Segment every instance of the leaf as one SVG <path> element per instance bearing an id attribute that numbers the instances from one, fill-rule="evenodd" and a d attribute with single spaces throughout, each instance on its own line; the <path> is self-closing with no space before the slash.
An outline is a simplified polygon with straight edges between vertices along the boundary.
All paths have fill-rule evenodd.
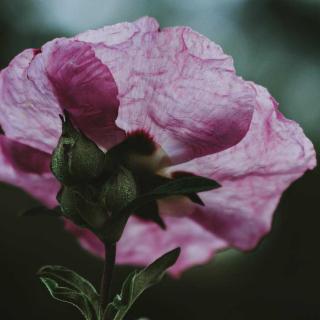
<path id="1" fill-rule="evenodd" d="M 155 261 L 150 265 L 144 269 L 140 271 L 135 271 L 130 274 L 125 281 L 122 287 L 121 294 L 119 294 L 114 298 L 113 302 L 108 305 L 105 311 L 103 319 L 106 320 L 122 320 L 135 302 L 138 298 L 145 290 L 154 285 L 158 283 L 163 277 L 167 269 L 174 265 L 178 258 L 180 254 L 180 248 L 177 248 L 167 253 Z"/>
<path id="2" fill-rule="evenodd" d="M 54 299 L 71 304 L 79 310 L 86 320 L 93 320 L 98 319 L 84 295 L 75 291 L 64 287 L 60 287 L 57 282 L 49 278 L 42 277 L 41 280 L 47 288 L 50 294 Z"/>
<path id="3" fill-rule="evenodd" d="M 206 178 L 198 176 L 188 176 L 177 179 L 169 180 L 168 182 L 163 184 L 149 192 L 138 197 L 134 200 L 129 203 L 124 209 L 122 209 L 120 214 L 130 214 L 147 203 L 155 200 L 171 196 L 184 195 L 188 195 L 201 192 L 212 190 L 220 187 L 220 184 L 213 180 Z"/>
<path id="4" fill-rule="evenodd" d="M 61 212 L 59 207 L 56 207 L 52 209 L 42 206 L 38 206 L 26 210 L 18 214 L 22 217 L 41 216 L 56 216 L 56 217 L 61 215 Z"/>
<path id="5" fill-rule="evenodd" d="M 61 266 L 45 266 L 40 269 L 38 273 L 41 281 L 47 288 L 50 294 L 54 299 L 71 304 L 77 308 L 82 314 L 86 320 L 96 320 L 100 319 L 100 315 L 99 296 L 94 287 L 85 279 L 73 271 Z"/>

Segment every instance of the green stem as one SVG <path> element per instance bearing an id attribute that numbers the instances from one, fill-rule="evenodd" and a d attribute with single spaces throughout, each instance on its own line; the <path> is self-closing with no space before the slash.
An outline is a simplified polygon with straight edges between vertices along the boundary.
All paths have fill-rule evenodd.
<path id="1" fill-rule="evenodd" d="M 116 252 L 116 244 L 105 244 L 105 257 L 104 268 L 102 277 L 101 282 L 101 284 L 100 299 L 103 312 L 110 301 L 110 297 L 112 280 L 113 272 L 115 264 Z"/>

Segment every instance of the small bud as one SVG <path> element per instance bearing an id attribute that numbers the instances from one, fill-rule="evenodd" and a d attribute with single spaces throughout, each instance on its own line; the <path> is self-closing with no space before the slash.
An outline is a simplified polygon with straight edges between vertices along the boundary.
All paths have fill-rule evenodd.
<path id="1" fill-rule="evenodd" d="M 87 181 L 97 179 L 102 173 L 104 169 L 105 161 L 105 155 L 98 147 L 98 146 L 82 134 L 80 134 L 73 147 L 71 151 L 69 164 L 71 175 L 78 178 L 82 181 L 85 180 Z"/>
<path id="2" fill-rule="evenodd" d="M 51 163 L 51 169 L 56 178 L 65 185 L 72 185 L 84 181 L 90 181 L 98 178 L 103 172 L 105 164 L 105 154 L 99 149 L 97 145 L 80 132 L 73 127 L 71 122 L 67 116 L 63 122 L 62 133 L 57 146 L 53 153 Z"/>
<path id="3" fill-rule="evenodd" d="M 58 196 L 58 200 L 60 204 L 62 212 L 65 216 L 73 221 L 79 225 L 88 227 L 92 229 L 98 229 L 103 226 L 107 219 L 107 214 L 106 209 L 100 207 L 94 199 L 96 192 L 92 186 L 88 186 L 84 187 L 63 187 Z"/>
<path id="4" fill-rule="evenodd" d="M 116 215 L 123 208 L 137 197 L 137 187 L 136 182 L 133 175 L 129 170 L 124 167 L 120 166 L 116 173 L 110 177 L 103 187 L 100 196 L 100 200 L 102 204 L 112 215 Z"/>
<path id="5" fill-rule="evenodd" d="M 76 203 L 77 199 L 74 192 L 73 193 L 73 188 L 66 187 L 62 187 L 59 192 L 57 196 L 57 201 L 59 202 L 61 210 L 64 216 L 72 220 L 78 224 L 85 224 L 80 217 L 78 212 L 79 204 Z"/>

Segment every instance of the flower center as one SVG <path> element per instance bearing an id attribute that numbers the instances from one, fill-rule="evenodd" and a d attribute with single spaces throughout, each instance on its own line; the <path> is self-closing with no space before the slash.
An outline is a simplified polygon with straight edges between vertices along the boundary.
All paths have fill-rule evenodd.
<path id="1" fill-rule="evenodd" d="M 178 172 L 172 174 L 171 176 L 167 174 L 165 168 L 171 165 L 171 161 L 169 157 L 161 147 L 153 141 L 151 136 L 143 131 L 139 130 L 128 135 L 127 139 L 107 152 L 112 160 L 112 163 L 126 167 L 133 175 L 137 185 L 139 194 L 145 194 L 173 179 L 177 179 L 184 176 L 193 176 L 190 173 Z M 188 215 L 192 209 L 191 202 L 203 204 L 200 198 L 195 194 L 190 194 L 185 196 L 175 196 L 153 201 L 144 207 L 140 208 L 138 212 L 134 212 L 137 216 L 146 220 L 151 220 L 157 223 L 164 229 L 165 225 L 159 214 L 159 208 L 165 215 Z"/>
<path id="2" fill-rule="evenodd" d="M 119 164 L 120 163 L 134 173 L 136 176 L 148 174 L 157 174 L 164 168 L 170 165 L 171 162 L 168 156 L 162 148 L 154 142 L 151 136 L 142 130 L 138 130 L 128 135 L 127 139 L 107 152 L 111 158 Z"/>

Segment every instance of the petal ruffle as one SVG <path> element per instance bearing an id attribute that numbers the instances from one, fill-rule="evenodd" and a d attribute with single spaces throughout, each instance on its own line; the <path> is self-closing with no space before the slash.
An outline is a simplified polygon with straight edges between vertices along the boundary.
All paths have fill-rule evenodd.
<path id="1" fill-rule="evenodd" d="M 119 90 L 120 109 L 117 124 L 127 132 L 143 129 L 153 137 L 155 141 L 165 150 L 175 164 L 226 149 L 238 143 L 246 133 L 249 127 L 253 111 L 255 99 L 255 92 L 249 84 L 235 75 L 231 58 L 223 53 L 221 48 L 203 36 L 186 27 L 168 28 L 159 31 L 159 24 L 153 18 L 143 18 L 133 23 L 124 23 L 79 35 L 77 39 L 92 43 L 97 56 L 107 65 L 115 79 Z"/>
<path id="2" fill-rule="evenodd" d="M 44 46 L 43 50 L 46 61 L 46 70 L 49 78 L 54 87 L 61 106 L 69 112 L 75 124 L 90 138 L 100 145 L 108 149 L 122 141 L 125 135 L 123 131 L 116 126 L 115 121 L 118 115 L 119 102 L 117 98 L 118 92 L 116 84 L 107 66 L 102 63 L 96 56 L 90 44 L 73 40 L 61 39 Z"/>
<path id="3" fill-rule="evenodd" d="M 39 50 L 28 49 L 23 52 L 13 59 L 8 67 L 0 72 L 0 123 L 5 132 L 7 137 L 45 152 L 51 153 L 59 138 L 61 127 L 61 122 L 59 118 L 60 108 L 57 99 L 54 94 L 52 86 L 47 77 L 41 53 Z"/>
<path id="4" fill-rule="evenodd" d="M 221 183 L 222 187 L 213 191 L 199 194 L 205 203 L 205 207 L 195 206 L 194 212 L 190 217 L 209 231 L 228 242 L 233 246 L 242 249 L 252 249 L 261 238 L 270 230 L 273 213 L 284 190 L 295 180 L 301 176 L 308 169 L 314 168 L 316 164 L 315 152 L 312 143 L 307 139 L 299 125 L 292 121 L 288 120 L 278 111 L 276 103 L 266 89 L 252 84 L 257 92 L 257 102 L 251 126 L 245 138 L 237 145 L 218 154 L 207 156 L 170 168 L 170 171 L 184 170 L 215 179 Z"/>
<path id="5" fill-rule="evenodd" d="M 56 195 L 60 187 L 58 181 L 53 176 L 50 171 L 49 165 L 50 159 L 50 155 L 41 151 L 14 141 L 2 135 L 0 137 L 0 180 L 4 182 L 9 183 L 21 188 L 43 203 L 50 207 L 53 207 L 57 204 L 56 199 Z"/>
<path id="6" fill-rule="evenodd" d="M 187 218 L 175 218 L 169 217 L 165 218 L 168 228 L 167 232 L 162 230 L 156 224 L 143 221 L 135 217 L 131 217 L 117 248 L 117 263 L 144 266 L 149 264 L 166 252 L 179 246 L 182 248 L 181 254 L 176 264 L 170 270 L 171 274 L 177 276 L 184 270 L 192 266 L 206 262 L 210 259 L 217 250 L 221 250 L 226 246 L 226 242 L 202 228 L 200 225 Z M 97 255 L 103 257 L 104 253 L 104 249 L 102 243 L 90 231 L 76 226 L 69 221 L 66 221 L 66 228 L 75 235 L 77 236 L 81 244 L 84 248 Z"/>
<path id="7" fill-rule="evenodd" d="M 124 134 L 115 124 L 118 113 L 117 87 L 109 70 L 96 56 L 88 43 L 65 39 L 61 39 L 47 43 L 41 50 L 26 50 L 15 58 L 6 69 L 0 73 L 0 123 L 8 137 L 42 151 L 51 153 L 59 138 L 61 131 L 61 123 L 59 116 L 63 109 L 67 109 L 76 125 L 85 133 L 97 143 L 105 147 L 110 147 L 123 140 Z"/>

